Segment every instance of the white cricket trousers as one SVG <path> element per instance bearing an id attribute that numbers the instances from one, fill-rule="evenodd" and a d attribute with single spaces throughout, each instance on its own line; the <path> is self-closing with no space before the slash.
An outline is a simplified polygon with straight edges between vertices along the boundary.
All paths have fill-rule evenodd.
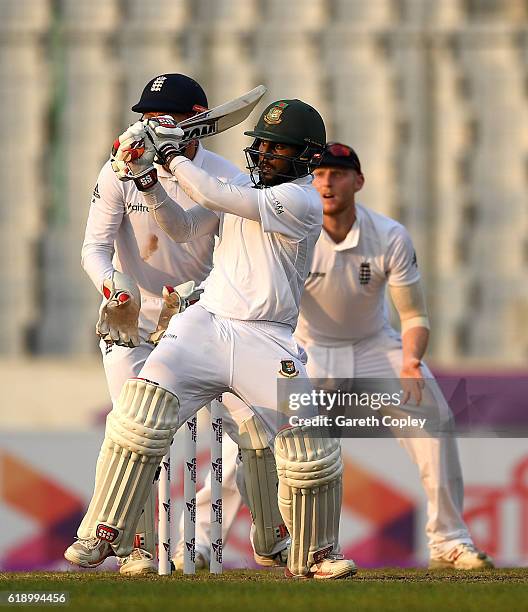
<path id="1" fill-rule="evenodd" d="M 244 321 L 225 318 L 212 314 L 196 303 L 180 315 L 171 319 L 166 333 L 141 370 L 138 376 L 157 384 L 174 394 L 179 401 L 178 427 L 195 414 L 197 410 L 222 394 L 232 392 L 240 398 L 243 402 L 226 402 L 225 407 L 237 426 L 254 414 L 259 418 L 267 433 L 271 447 L 278 430 L 288 423 L 286 415 L 277 410 L 277 382 L 283 361 L 288 360 L 295 369 L 295 377 L 290 379 L 296 391 L 310 393 L 312 388 L 299 354 L 299 349 L 288 326 L 275 322 Z M 305 416 L 315 416 L 316 408 L 307 407 Z M 285 384 L 289 384 L 290 378 L 284 378 Z"/>

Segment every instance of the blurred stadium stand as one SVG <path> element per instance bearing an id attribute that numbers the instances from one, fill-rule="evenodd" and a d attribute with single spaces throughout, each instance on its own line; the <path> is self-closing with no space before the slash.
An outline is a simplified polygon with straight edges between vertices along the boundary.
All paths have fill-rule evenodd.
<path id="1" fill-rule="evenodd" d="M 281 97 L 300 97 L 317 106 L 325 116 L 330 137 L 354 145 L 362 161 L 367 181 L 360 201 L 405 223 L 413 235 L 426 284 L 433 325 L 431 358 L 446 365 L 480 358 L 507 365 L 521 365 L 528 354 L 528 221 L 528 2 L 524 0 L 192 0 L 0 0 L 0 124 L 4 142 L 0 152 L 1 207 L 0 212 L 1 258 L 0 353 L 5 357 L 94 355 L 97 349 L 93 331 L 99 296 L 80 267 L 79 255 L 91 192 L 113 139 L 134 117 L 129 108 L 149 78 L 162 72 L 185 72 L 202 81 L 214 106 L 262 82 L 270 88 L 266 101 Z M 211 148 L 242 165 L 246 140 L 240 127 L 211 140 Z"/>

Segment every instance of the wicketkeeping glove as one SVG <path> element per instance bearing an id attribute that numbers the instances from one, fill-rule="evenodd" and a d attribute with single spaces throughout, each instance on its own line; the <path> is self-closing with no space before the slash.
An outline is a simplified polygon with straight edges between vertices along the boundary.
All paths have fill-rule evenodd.
<path id="1" fill-rule="evenodd" d="M 149 342 L 157 345 L 163 336 L 173 315 L 181 313 L 190 305 L 199 300 L 201 293 L 203 293 L 203 289 L 195 287 L 195 281 L 189 281 L 174 288 L 170 286 L 164 286 L 162 292 L 163 299 L 164 303 L 160 315 L 156 330 L 150 335 Z"/>
<path id="2" fill-rule="evenodd" d="M 130 127 L 114 141 L 111 160 L 112 168 L 120 180 L 134 180 L 138 190 L 143 191 L 152 187 L 157 181 L 157 172 L 153 165 L 154 158 L 156 154 L 152 141 L 146 134 L 146 122 L 138 121 Z"/>
<path id="3" fill-rule="evenodd" d="M 102 290 L 104 299 L 99 311 L 99 319 L 96 326 L 96 333 L 108 344 L 114 344 L 131 347 L 139 346 L 138 323 L 141 306 L 141 297 L 138 286 L 131 277 L 115 270 L 111 278 L 104 281 Z"/>

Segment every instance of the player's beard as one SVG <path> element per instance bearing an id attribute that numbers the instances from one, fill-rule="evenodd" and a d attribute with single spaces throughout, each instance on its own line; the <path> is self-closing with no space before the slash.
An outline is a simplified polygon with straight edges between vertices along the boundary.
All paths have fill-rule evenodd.
<path id="1" fill-rule="evenodd" d="M 265 159 L 259 163 L 259 182 L 265 187 L 271 187 L 294 179 L 292 168 L 293 164 L 290 162 L 288 166 L 280 172 L 267 164 Z M 267 167 L 267 172 L 265 176 L 261 170 L 262 166 Z"/>

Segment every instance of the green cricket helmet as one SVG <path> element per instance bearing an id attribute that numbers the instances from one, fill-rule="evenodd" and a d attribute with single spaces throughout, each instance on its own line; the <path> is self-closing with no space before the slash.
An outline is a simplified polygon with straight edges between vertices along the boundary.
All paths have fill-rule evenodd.
<path id="1" fill-rule="evenodd" d="M 259 158 L 277 158 L 288 159 L 291 163 L 289 172 L 280 175 L 283 183 L 310 174 L 310 167 L 316 166 L 326 143 L 326 131 L 322 117 L 315 108 L 298 99 L 273 101 L 264 111 L 254 129 L 244 133 L 255 139 L 251 146 L 244 150 L 253 182 L 261 188 L 258 179 L 258 168 Z M 298 151 L 296 155 L 291 157 L 272 153 L 259 153 L 259 145 L 261 141 L 269 141 L 297 147 Z"/>

